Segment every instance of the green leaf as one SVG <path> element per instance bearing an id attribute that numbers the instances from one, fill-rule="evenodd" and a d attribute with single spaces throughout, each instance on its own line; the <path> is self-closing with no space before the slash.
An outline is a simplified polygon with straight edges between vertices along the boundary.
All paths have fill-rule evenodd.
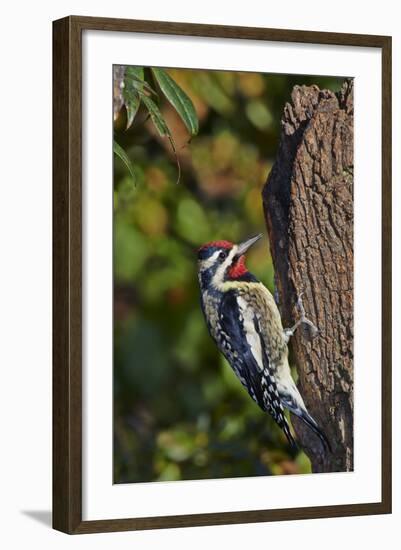
<path id="1" fill-rule="evenodd" d="M 191 100 L 178 84 L 169 76 L 167 72 L 159 68 L 151 68 L 153 74 L 163 93 L 180 116 L 191 135 L 197 135 L 199 128 L 199 124 L 197 115 L 193 104 Z"/>
<path id="2" fill-rule="evenodd" d="M 177 165 L 178 174 L 177 179 L 177 183 L 179 183 L 181 176 L 181 168 L 180 161 L 177 154 L 177 150 L 172 136 L 169 128 L 161 113 L 160 109 L 152 99 L 146 95 L 142 95 L 142 100 L 148 110 L 153 123 L 155 126 L 161 137 L 167 137 L 169 141 L 175 157 L 175 161 Z"/>
<path id="3" fill-rule="evenodd" d="M 114 140 L 113 141 L 113 150 L 115 154 L 119 157 L 128 169 L 133 179 L 134 184 L 136 185 L 136 174 L 132 163 L 124 149 Z"/>
<path id="4" fill-rule="evenodd" d="M 181 175 L 181 169 L 179 159 L 176 151 L 176 147 L 172 135 L 166 122 L 159 108 L 155 102 L 149 97 L 145 95 L 141 96 L 143 102 L 148 110 L 150 116 L 152 121 L 155 126 L 161 137 L 167 137 L 169 141 L 175 156 L 178 172 L 177 183 L 179 183 Z"/>
<path id="5" fill-rule="evenodd" d="M 139 93 L 144 93 L 144 90 L 149 93 L 153 94 L 155 97 L 159 97 L 157 93 L 150 85 L 146 80 L 141 81 L 139 80 L 133 79 L 133 85 L 135 86 Z"/>
<path id="6" fill-rule="evenodd" d="M 138 88 L 140 82 L 144 82 L 144 71 L 143 67 L 137 67 L 127 66 L 125 72 L 123 94 L 124 101 L 127 113 L 127 121 L 126 130 L 131 126 L 140 106 L 140 96 Z"/>
<path id="7" fill-rule="evenodd" d="M 172 137 L 169 129 L 158 106 L 149 96 L 143 95 L 142 98 L 143 102 L 148 110 L 148 111 L 153 123 L 161 136 L 163 137 L 167 136 Z"/>

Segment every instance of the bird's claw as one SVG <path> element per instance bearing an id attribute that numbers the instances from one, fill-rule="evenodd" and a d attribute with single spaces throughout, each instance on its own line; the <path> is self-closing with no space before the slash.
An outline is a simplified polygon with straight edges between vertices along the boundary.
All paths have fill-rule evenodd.
<path id="1" fill-rule="evenodd" d="M 284 335 L 287 342 L 288 342 L 290 338 L 295 332 L 298 327 L 302 324 L 308 325 L 309 329 L 309 333 L 311 338 L 315 338 L 319 334 L 319 330 L 313 322 L 306 317 L 306 314 L 302 299 L 304 292 L 301 292 L 298 297 L 297 303 L 296 305 L 299 311 L 301 316 L 299 320 L 290 328 L 284 329 Z"/>
<path id="2" fill-rule="evenodd" d="M 301 316 L 305 316 L 305 311 L 302 299 L 303 294 L 304 296 L 304 291 L 302 291 L 299 295 L 297 301 L 297 307 L 299 310 L 301 314 Z"/>
<path id="3" fill-rule="evenodd" d="M 307 318 L 305 310 L 302 299 L 304 292 L 302 291 L 299 295 L 297 302 L 297 306 L 299 310 L 301 315 L 300 322 L 309 326 L 310 332 L 312 338 L 316 337 L 319 333 L 319 329 L 318 328 L 311 320 Z"/>

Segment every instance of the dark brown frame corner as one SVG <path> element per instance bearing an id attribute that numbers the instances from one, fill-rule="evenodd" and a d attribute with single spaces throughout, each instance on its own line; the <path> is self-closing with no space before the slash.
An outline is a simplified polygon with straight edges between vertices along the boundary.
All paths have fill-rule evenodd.
<path id="1" fill-rule="evenodd" d="M 53 528 L 70 534 L 192 526 L 261 522 L 284 520 L 391 513 L 391 37 L 272 29 L 97 18 L 71 16 L 53 22 Z M 82 229 L 81 200 L 81 42 L 82 30 L 95 30 L 229 38 L 381 48 L 382 57 L 382 304 L 382 497 L 380 502 L 360 504 L 233 512 L 146 518 L 113 519 L 82 521 L 82 357 L 81 353 L 82 321 L 81 311 L 82 283 L 81 233 Z"/>

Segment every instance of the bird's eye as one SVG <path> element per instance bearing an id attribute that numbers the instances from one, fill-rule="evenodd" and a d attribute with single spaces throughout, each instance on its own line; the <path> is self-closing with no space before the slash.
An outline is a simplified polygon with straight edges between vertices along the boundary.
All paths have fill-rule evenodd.
<path id="1" fill-rule="evenodd" d="M 228 254 L 224 251 L 221 251 L 219 255 L 219 260 L 222 261 L 226 259 L 227 255 Z"/>

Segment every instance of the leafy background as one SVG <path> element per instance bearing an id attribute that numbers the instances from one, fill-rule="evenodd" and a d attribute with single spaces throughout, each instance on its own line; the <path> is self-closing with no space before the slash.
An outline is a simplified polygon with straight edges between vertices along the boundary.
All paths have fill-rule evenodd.
<path id="1" fill-rule="evenodd" d="M 340 89 L 343 78 L 171 69 L 166 72 L 193 102 L 197 117 L 193 128 L 167 99 L 153 69 L 130 68 L 134 84 L 138 75 L 152 90 L 141 84 L 146 99 L 119 109 L 115 118 L 114 215 L 114 483 L 304 473 L 310 472 L 310 464 L 304 453 L 289 448 L 284 436 L 268 415 L 262 412 L 242 387 L 209 336 L 200 310 L 196 266 L 196 249 L 205 242 L 217 239 L 240 240 L 265 230 L 260 192 L 272 165 L 278 144 L 281 113 L 294 85 L 313 84 L 336 91 Z M 249 253 L 247 266 L 273 291 L 273 267 L 266 239 Z M 148 101 L 154 103 L 166 126 L 161 132 Z M 123 89 L 126 98 L 134 88 Z"/>

